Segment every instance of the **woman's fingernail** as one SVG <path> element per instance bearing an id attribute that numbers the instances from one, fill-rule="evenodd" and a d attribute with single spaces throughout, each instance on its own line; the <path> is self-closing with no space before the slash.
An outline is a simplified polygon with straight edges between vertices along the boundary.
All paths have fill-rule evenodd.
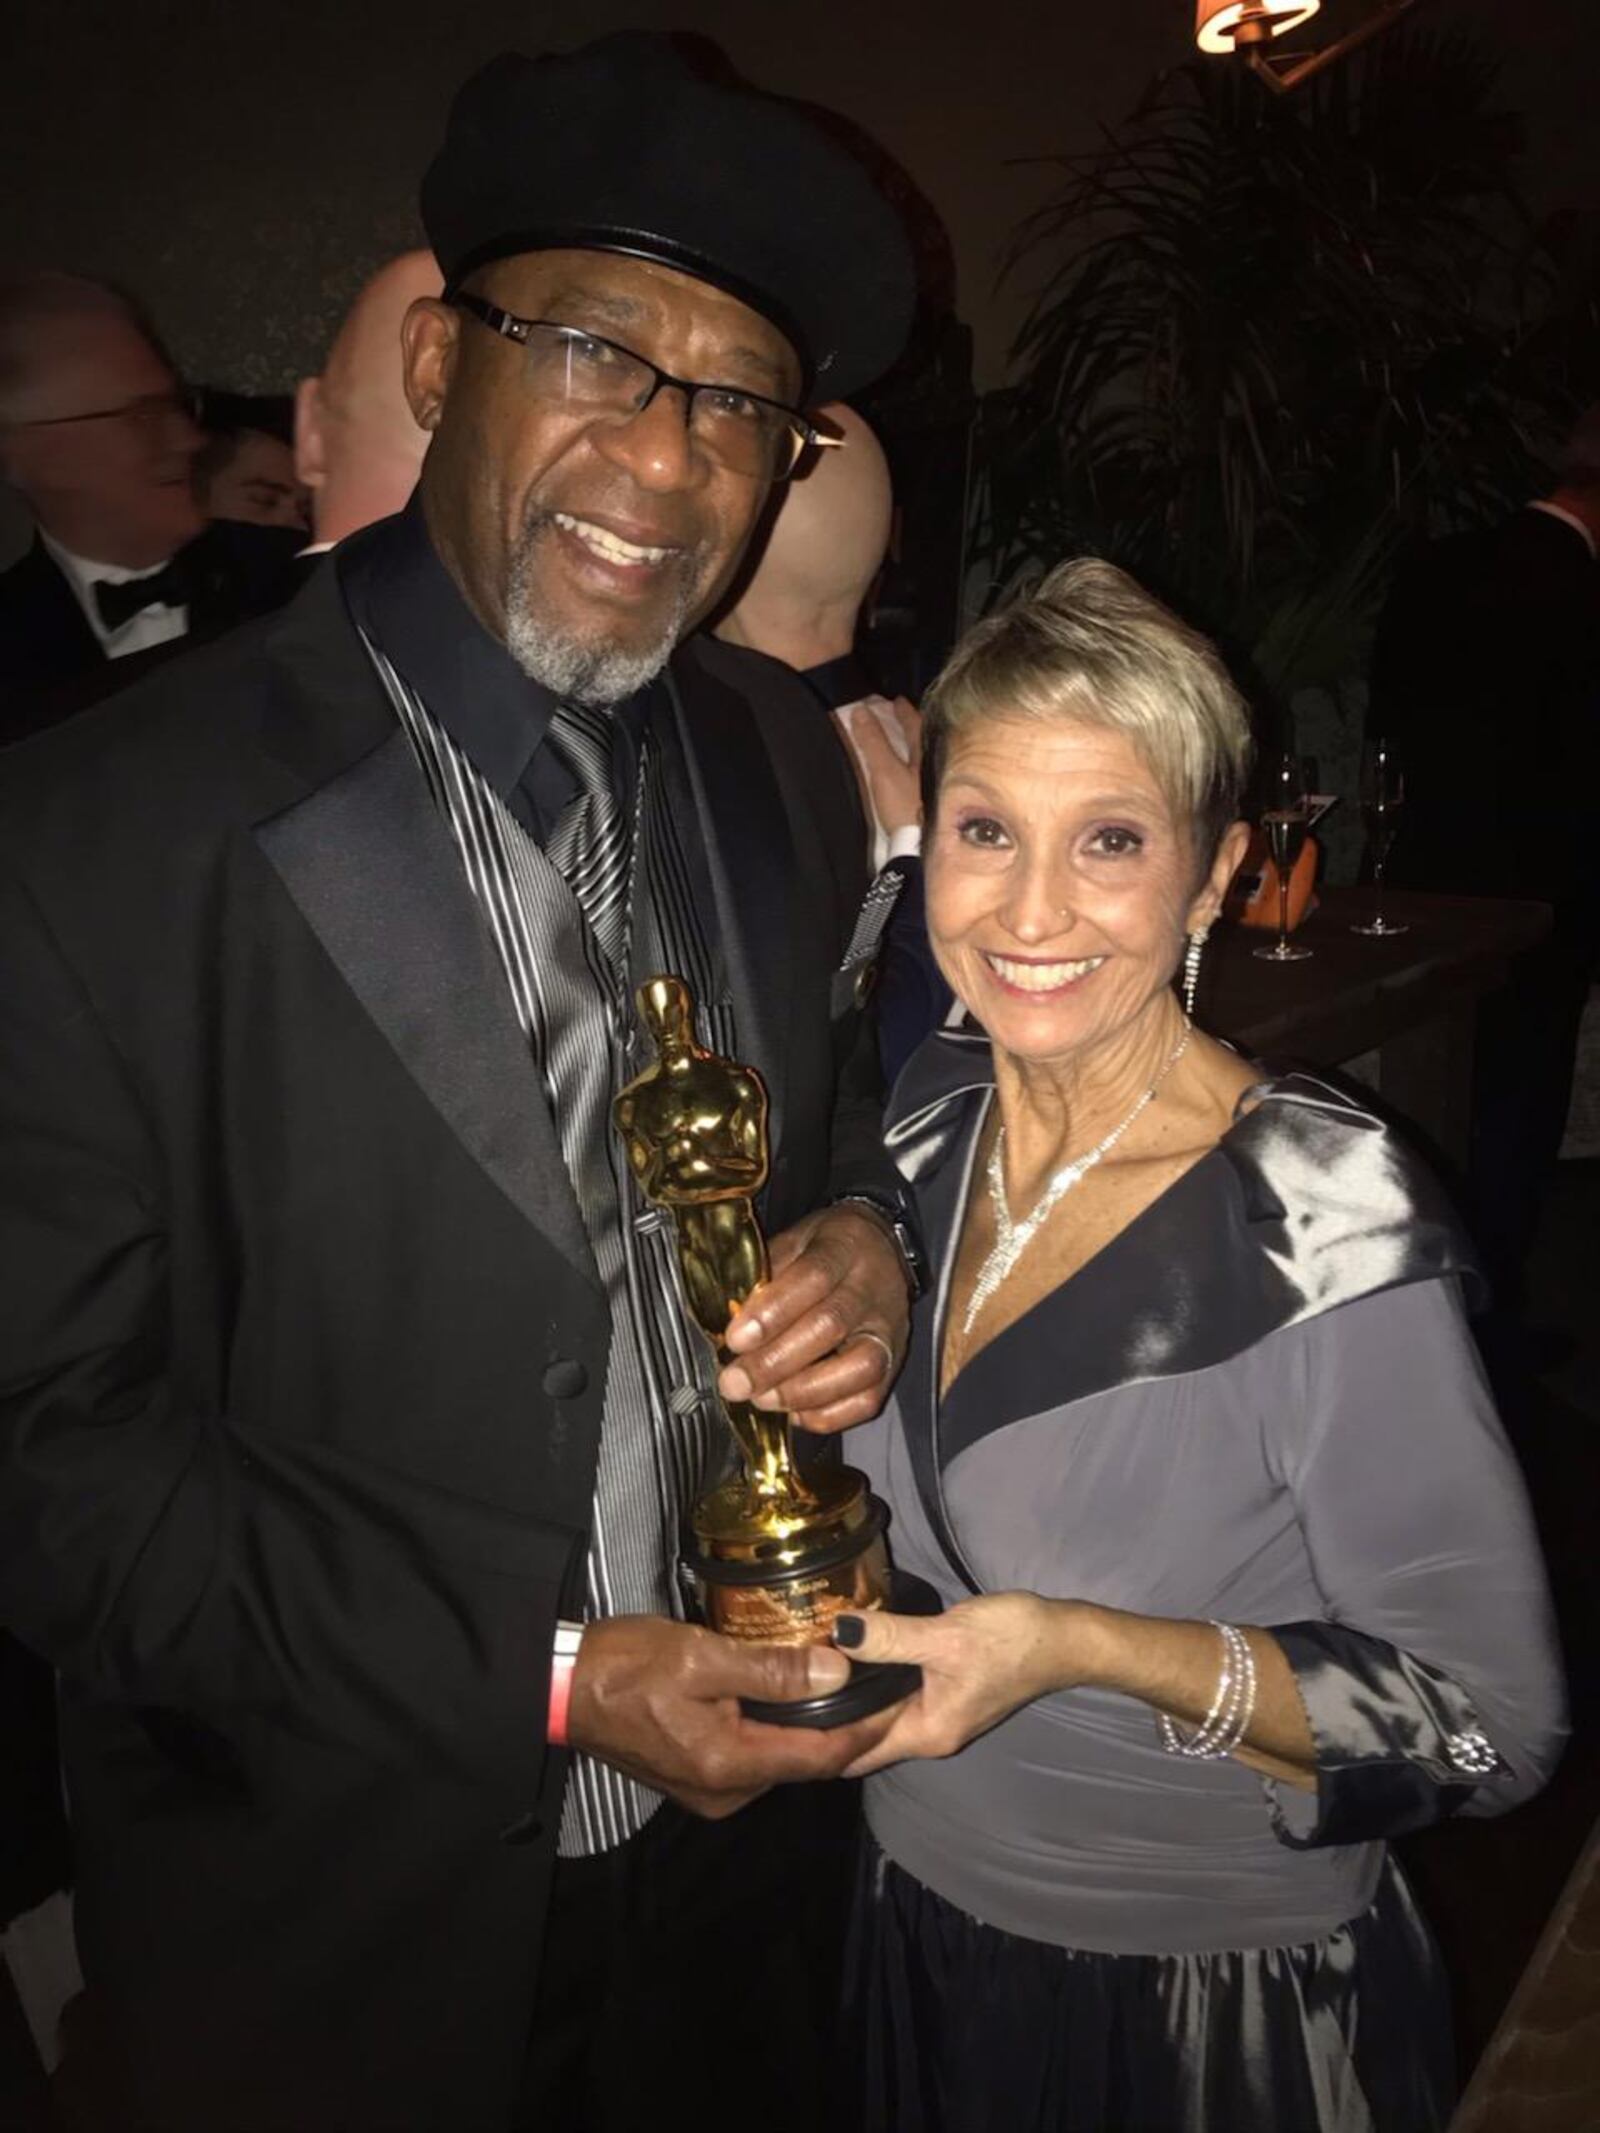
<path id="1" fill-rule="evenodd" d="M 750 1398 L 752 1387 L 747 1375 L 736 1367 L 724 1371 L 719 1381 L 719 1389 L 725 1398 L 739 1402 L 747 1402 Z"/>
<path id="2" fill-rule="evenodd" d="M 866 1626 L 863 1618 L 858 1615 L 845 1613 L 835 1617 L 832 1628 L 833 1641 L 841 1648 L 847 1650 L 858 1649 L 864 1641 Z"/>
<path id="3" fill-rule="evenodd" d="M 727 1335 L 725 1344 L 731 1352 L 740 1353 L 746 1351 L 759 1343 L 761 1336 L 760 1321 L 754 1318 L 746 1318 L 733 1327 Z"/>

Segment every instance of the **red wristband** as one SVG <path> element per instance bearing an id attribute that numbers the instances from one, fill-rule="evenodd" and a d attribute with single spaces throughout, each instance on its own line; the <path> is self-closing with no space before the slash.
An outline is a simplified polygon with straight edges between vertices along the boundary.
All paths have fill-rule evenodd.
<path id="1" fill-rule="evenodd" d="M 547 1740 L 551 1745 L 565 1747 L 569 1741 L 567 1731 L 572 1682 L 584 1626 L 565 1622 L 557 1622 L 551 1670 L 547 1722 Z"/>

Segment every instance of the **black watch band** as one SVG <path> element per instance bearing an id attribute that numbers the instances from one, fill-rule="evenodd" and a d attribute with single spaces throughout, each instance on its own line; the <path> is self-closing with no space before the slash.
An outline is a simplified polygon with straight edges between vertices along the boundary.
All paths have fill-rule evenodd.
<path id="1" fill-rule="evenodd" d="M 852 1191 L 838 1196 L 833 1205 L 858 1205 L 868 1208 L 880 1218 L 889 1230 L 901 1258 L 910 1300 L 914 1301 L 923 1294 L 927 1284 L 927 1267 L 920 1239 L 908 1218 L 906 1207 L 889 1193 L 880 1194 L 869 1191 Z"/>

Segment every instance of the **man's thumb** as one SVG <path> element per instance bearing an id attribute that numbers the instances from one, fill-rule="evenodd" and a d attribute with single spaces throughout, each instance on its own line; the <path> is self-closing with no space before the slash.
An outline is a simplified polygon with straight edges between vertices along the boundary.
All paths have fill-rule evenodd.
<path id="1" fill-rule="evenodd" d="M 848 1665 L 842 1654 L 826 1646 L 750 1644 L 740 1648 L 736 1694 L 759 1701 L 798 1701 L 832 1693 L 849 1679 Z"/>

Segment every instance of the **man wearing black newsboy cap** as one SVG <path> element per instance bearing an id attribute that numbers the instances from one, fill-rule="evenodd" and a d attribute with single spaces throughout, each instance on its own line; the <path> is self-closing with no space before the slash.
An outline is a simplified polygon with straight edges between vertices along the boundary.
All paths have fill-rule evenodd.
<path id="1" fill-rule="evenodd" d="M 757 1065 L 771 1095 L 773 1280 L 731 1332 L 723 1392 L 795 1409 L 820 1439 L 877 1411 L 904 1344 L 912 1266 L 848 944 L 865 886 L 862 827 L 848 765 L 773 663 L 687 635 L 725 589 L 774 487 L 817 441 L 804 408 L 864 384 L 896 356 L 912 304 L 908 252 L 891 211 L 848 155 L 786 104 L 696 74 L 666 39 L 626 35 L 557 59 L 497 58 L 462 89 L 422 196 L 445 293 L 412 305 L 402 339 L 409 401 L 431 444 L 408 510 L 345 542 L 286 612 L 11 757 L 0 812 L 0 1217 L 11 1333 L 0 1375 L 0 1620 L 58 1669 L 87 2005 L 115 2079 L 116 2125 L 276 2133 L 626 2127 L 737 2108 L 768 2126 L 843 2122 L 822 2022 L 835 1991 L 828 1899 L 845 1839 L 833 1786 L 882 1721 L 828 1733 L 752 1724 L 737 1699 L 804 1697 L 843 1674 L 841 1657 L 739 1645 L 683 1623 L 673 1572 L 681 1516 L 727 1455 L 708 1356 L 679 1311 L 666 1243 L 629 1179 L 607 1117 L 613 1090 L 642 1063 L 630 989 L 651 969 L 689 975 L 715 1049 Z"/>

